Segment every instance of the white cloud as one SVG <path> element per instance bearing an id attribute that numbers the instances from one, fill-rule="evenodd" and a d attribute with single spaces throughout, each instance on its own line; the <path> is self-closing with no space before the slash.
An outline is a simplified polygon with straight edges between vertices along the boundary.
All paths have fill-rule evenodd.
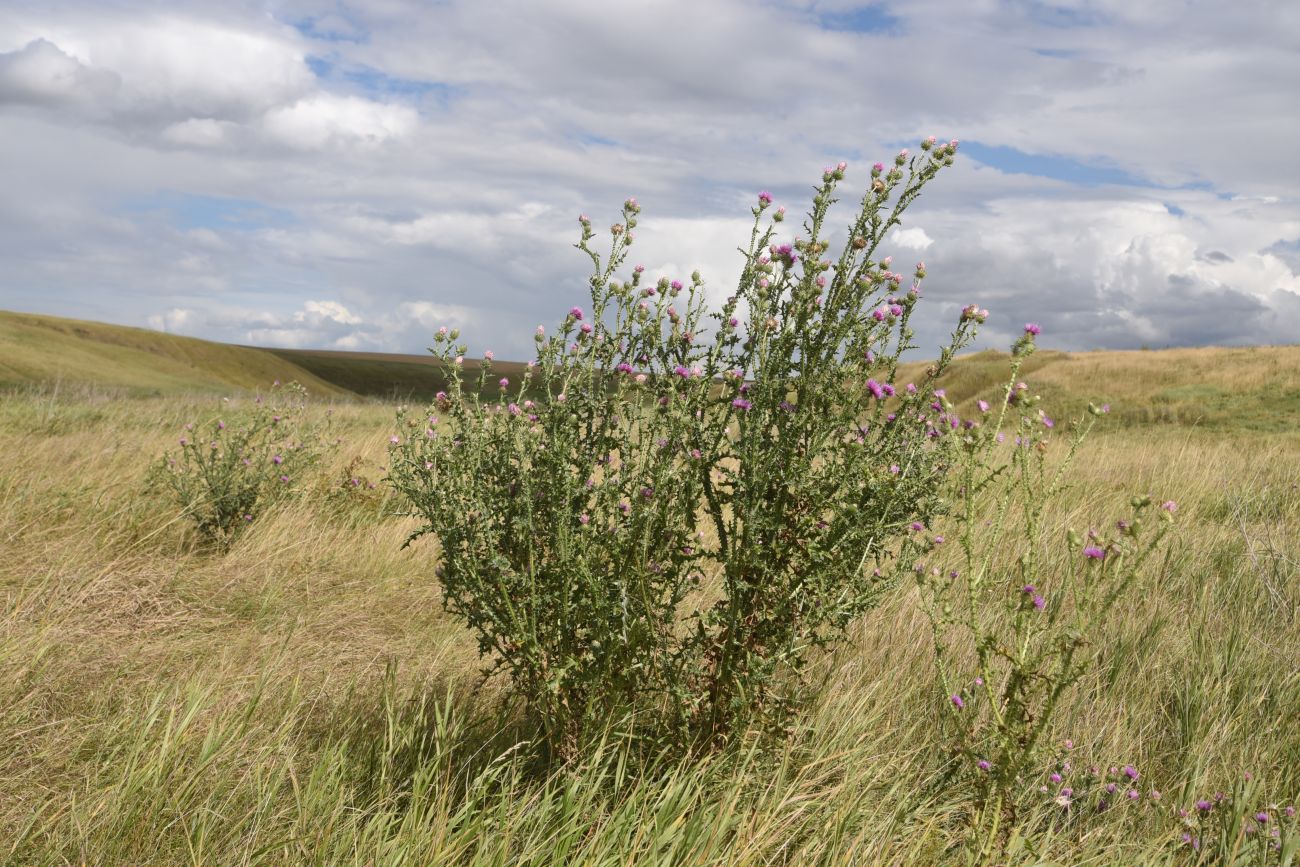
<path id="1" fill-rule="evenodd" d="M 221 121 L 211 118 L 191 118 L 184 121 L 168 125 L 159 133 L 162 140 L 171 144 L 201 148 L 214 148 L 225 144 L 235 132 L 235 125 L 228 121 Z"/>
<path id="2" fill-rule="evenodd" d="M 290 105 L 275 108 L 267 112 L 262 121 L 262 128 L 272 140 L 303 150 L 317 150 L 333 145 L 355 145 L 372 146 L 409 135 L 418 123 L 418 114 L 408 106 L 378 103 L 357 97 L 322 94 L 300 100 Z"/>
<path id="3" fill-rule="evenodd" d="M 895 246 L 910 250 L 924 251 L 933 244 L 933 240 L 920 226 L 906 229 L 894 229 L 889 236 L 889 242 Z"/>

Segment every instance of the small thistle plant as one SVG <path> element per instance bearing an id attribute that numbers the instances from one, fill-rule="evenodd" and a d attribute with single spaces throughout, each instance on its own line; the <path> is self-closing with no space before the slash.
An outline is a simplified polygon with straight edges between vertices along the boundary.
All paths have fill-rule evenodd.
<path id="1" fill-rule="evenodd" d="M 187 423 L 177 440 L 179 451 L 166 453 L 153 468 L 149 482 L 168 491 L 184 516 L 190 518 L 204 541 L 224 548 L 257 517 L 266 503 L 306 482 L 306 471 L 318 461 L 321 453 L 321 429 L 305 420 L 307 391 L 296 381 L 283 386 L 276 380 L 268 398 L 255 397 L 252 409 L 211 420 L 204 424 Z"/>
<path id="2" fill-rule="evenodd" d="M 1109 408 L 1090 405 L 1086 414 L 1072 423 L 1064 445 L 1057 440 L 1057 425 L 1018 376 L 1023 362 L 1033 352 L 1040 327 L 1030 322 L 1013 348 L 1010 375 L 1000 392 L 976 403 L 981 419 L 962 422 L 965 455 L 952 475 L 955 504 L 947 520 L 956 528 L 950 543 L 917 527 L 915 576 L 930 623 L 946 708 L 955 731 L 959 770 L 973 778 L 978 812 L 972 823 L 980 832 L 977 846 L 983 859 L 1000 857 L 1016 820 L 1014 792 L 1045 750 L 1044 736 L 1067 691 L 1095 666 L 1101 624 L 1159 550 L 1172 525 L 1176 502 L 1156 506 L 1150 496 L 1133 496 L 1130 515 L 1116 522 L 1113 533 L 1066 531 L 1064 564 L 1042 554 L 1044 508 L 1062 492 L 1064 476 L 1095 422 Z M 1080 795 L 1067 786 L 1053 793 L 1067 806 Z M 936 405 L 954 424 L 957 417 L 942 395 Z"/>

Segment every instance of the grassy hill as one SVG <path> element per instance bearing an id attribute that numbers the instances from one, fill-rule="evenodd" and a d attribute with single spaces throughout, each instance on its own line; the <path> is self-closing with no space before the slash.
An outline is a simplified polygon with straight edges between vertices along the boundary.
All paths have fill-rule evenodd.
<path id="1" fill-rule="evenodd" d="M 275 379 L 300 381 L 315 395 L 344 396 L 345 390 L 266 350 L 224 344 L 136 328 L 50 316 L 0 312 L 0 388 L 58 384 L 122 389 L 131 394 L 167 394 L 189 392 L 216 392 L 264 387 Z"/>
<path id="2" fill-rule="evenodd" d="M 297 379 L 317 396 L 370 398 L 389 401 L 426 401 L 447 382 L 433 356 L 235 346 L 140 329 L 45 316 L 0 312 L 0 388 L 55 382 L 113 387 L 137 394 L 212 392 L 258 388 L 275 379 Z M 1300 427 L 1300 345 L 1275 347 L 1169 349 L 1156 351 L 1037 352 L 1021 373 L 1044 398 L 1050 412 L 1066 416 L 1081 411 L 1090 402 L 1112 405 L 1107 427 L 1160 424 L 1282 432 Z M 1008 370 L 1006 354 L 989 351 L 960 358 L 944 379 L 950 398 L 968 412 L 977 398 L 992 399 Z M 518 381 L 524 365 L 518 362 L 495 362 L 494 373 Z M 904 380 L 923 377 L 924 361 L 904 366 Z M 465 377 L 472 382 L 478 377 L 477 361 L 466 361 Z"/>

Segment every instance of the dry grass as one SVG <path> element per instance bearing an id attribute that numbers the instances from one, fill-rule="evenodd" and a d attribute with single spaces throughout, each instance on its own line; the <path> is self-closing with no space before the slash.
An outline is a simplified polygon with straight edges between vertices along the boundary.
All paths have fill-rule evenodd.
<path id="1" fill-rule="evenodd" d="M 925 631 L 910 588 L 901 588 L 858 627 L 853 644 L 824 662 L 815 710 L 783 756 L 719 758 L 621 778 L 617 744 L 583 768 L 539 779 L 506 757 L 509 733 L 490 709 L 494 689 L 478 690 L 473 641 L 441 612 L 429 540 L 401 551 L 409 523 L 388 513 L 379 491 L 327 497 L 353 457 L 377 480 L 393 415 L 386 406 L 351 404 L 334 407 L 344 442 L 316 486 L 260 517 L 226 556 L 199 550 L 169 504 L 142 495 L 142 475 L 186 419 L 217 413 L 217 397 L 96 400 L 95 396 L 9 395 L 0 406 L 0 741 L 0 859 L 21 863 L 709 864 L 932 863 L 951 859 L 968 792 L 938 783 L 944 741 Z M 1113 520 L 1133 492 L 1150 492 L 1181 503 L 1174 553 L 1112 621 L 1100 669 L 1078 689 L 1058 728 L 1098 762 L 1133 761 L 1173 805 L 1253 771 L 1276 801 L 1300 795 L 1300 569 L 1300 438 L 1293 433 L 1135 422 L 1098 434 L 1073 472 L 1073 487 L 1050 509 L 1050 532 Z M 1148 405 L 1191 377 L 1205 388 L 1263 394 L 1296 389 L 1300 349 L 1045 356 L 1032 378 L 1066 397 Z M 1176 844 L 1166 810 L 1135 811 L 1066 835 L 1033 823 L 1034 788 L 1027 784 L 1025 829 L 1036 847 L 1013 856 L 1025 863 L 1164 863 Z"/>

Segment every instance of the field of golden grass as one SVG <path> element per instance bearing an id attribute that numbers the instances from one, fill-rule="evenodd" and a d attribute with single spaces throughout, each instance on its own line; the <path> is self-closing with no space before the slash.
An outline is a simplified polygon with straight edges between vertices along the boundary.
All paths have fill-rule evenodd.
<path id="1" fill-rule="evenodd" d="M 412 524 L 394 510 L 381 481 L 394 408 L 379 403 L 341 402 L 332 406 L 339 447 L 303 490 L 260 516 L 225 554 L 201 548 L 171 502 L 145 492 L 145 473 L 187 421 L 211 419 L 247 398 L 201 394 L 132 398 L 111 390 L 33 387 L 0 395 L 0 750 L 0 861 L 18 864 L 790 864 L 961 863 L 957 845 L 970 794 L 942 777 L 946 732 L 916 588 L 901 586 L 855 629 L 852 642 L 819 662 L 813 709 L 780 756 L 726 755 L 633 771 L 615 731 L 607 749 L 576 768 L 539 774 L 513 745 L 509 720 L 493 708 L 500 684 L 480 685 L 473 639 L 441 611 L 432 541 L 400 548 Z M 1181 504 L 1169 555 L 1116 613 L 1103 636 L 1102 666 L 1073 691 L 1052 735 L 1075 741 L 1075 765 L 1133 764 L 1142 770 L 1143 800 L 1081 823 L 1065 822 L 1034 780 L 1026 780 L 1012 858 L 1018 863 L 1194 863 L 1174 811 L 1252 775 L 1260 802 L 1295 803 L 1300 783 L 1300 348 L 1040 355 L 1026 373 L 1061 419 L 1079 402 L 1108 400 L 1115 408 L 1070 472 L 1070 488 L 1048 511 L 1047 560 L 1064 558 L 1063 529 L 1105 525 L 1123 514 L 1130 494 L 1149 493 Z M 948 387 L 955 400 L 973 400 L 983 380 L 977 355 Z"/>

